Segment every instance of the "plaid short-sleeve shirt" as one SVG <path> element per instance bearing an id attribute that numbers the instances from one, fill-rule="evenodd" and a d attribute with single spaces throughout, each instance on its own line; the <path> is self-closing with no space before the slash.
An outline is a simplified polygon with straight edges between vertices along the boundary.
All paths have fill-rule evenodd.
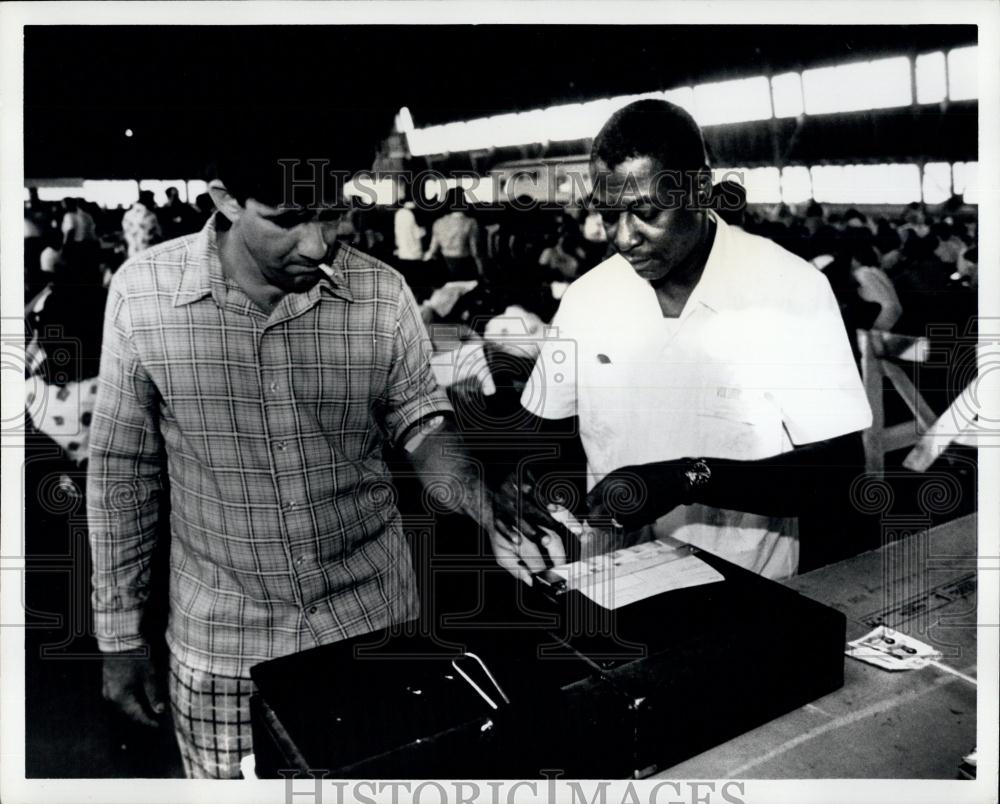
<path id="1" fill-rule="evenodd" d="M 332 259 L 332 275 L 305 293 L 287 295 L 268 316 L 222 275 L 213 220 L 200 233 L 156 246 L 127 263 L 113 278 L 107 307 L 98 397 L 93 415 L 88 490 L 97 639 L 103 651 L 117 651 L 141 646 L 140 624 L 162 496 L 169 478 L 171 544 L 168 646 L 185 665 L 220 675 L 243 676 L 259 661 L 371 631 L 417 615 L 413 570 L 382 454 L 383 441 L 398 439 L 415 421 L 450 407 L 430 370 L 428 341 L 412 296 L 395 270 L 344 245 Z"/>

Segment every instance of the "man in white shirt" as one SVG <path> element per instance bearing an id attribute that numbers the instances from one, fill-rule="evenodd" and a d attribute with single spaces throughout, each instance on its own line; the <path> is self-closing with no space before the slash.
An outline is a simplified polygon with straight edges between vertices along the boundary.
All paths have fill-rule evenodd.
<path id="1" fill-rule="evenodd" d="M 587 519 L 653 537 L 671 536 L 696 545 L 769 578 L 794 575 L 798 562 L 797 516 L 823 505 L 849 504 L 839 473 L 859 447 L 857 432 L 871 425 L 871 416 L 835 298 L 825 278 L 810 265 L 767 240 L 729 226 L 711 210 L 711 175 L 700 131 L 686 111 L 664 101 L 638 101 L 615 113 L 595 139 L 590 167 L 608 238 L 619 252 L 571 285 L 553 322 L 558 337 L 545 341 L 521 405 L 546 421 L 576 418 L 587 459 Z M 519 482 L 507 490 L 542 525 L 544 515 Z M 567 356 L 567 343 L 575 346 L 575 376 Z M 532 555 L 523 560 L 533 570 L 537 562 Z"/>
<path id="2" fill-rule="evenodd" d="M 68 197 L 63 199 L 64 214 L 61 224 L 61 230 L 66 243 L 80 243 L 97 240 L 95 220 L 81 205 L 83 199 Z"/>
<path id="3" fill-rule="evenodd" d="M 395 213 L 394 220 L 395 254 L 402 261 L 421 261 L 423 257 L 423 251 L 422 240 L 425 230 L 418 225 L 414 211 L 416 205 L 411 201 L 406 201 Z"/>
<path id="4" fill-rule="evenodd" d="M 429 290 L 436 284 L 436 279 L 423 261 L 423 237 L 426 231 L 418 224 L 415 213 L 415 202 L 408 200 L 394 213 L 394 234 L 396 267 L 403 275 L 417 299 L 421 301 L 429 295 Z"/>

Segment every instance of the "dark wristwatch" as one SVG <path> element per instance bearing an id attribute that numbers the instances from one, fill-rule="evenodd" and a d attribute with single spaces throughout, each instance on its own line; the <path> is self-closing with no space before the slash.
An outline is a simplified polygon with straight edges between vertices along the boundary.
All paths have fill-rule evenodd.
<path id="1" fill-rule="evenodd" d="M 689 505 L 696 501 L 699 492 L 706 487 L 712 476 L 711 470 L 704 459 L 698 459 L 690 460 L 682 472 L 686 480 L 686 488 L 683 497 L 683 504 Z"/>

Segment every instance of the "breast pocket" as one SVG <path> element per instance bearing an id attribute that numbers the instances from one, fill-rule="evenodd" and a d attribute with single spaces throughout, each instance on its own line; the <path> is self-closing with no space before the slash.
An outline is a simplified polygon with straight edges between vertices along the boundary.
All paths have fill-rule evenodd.
<path id="1" fill-rule="evenodd" d="M 786 439 L 779 408 L 763 394 L 739 389 L 717 387 L 705 389 L 699 396 L 700 402 L 696 418 L 699 441 L 703 447 L 701 454 L 707 457 L 729 458 L 739 460 L 756 460 L 780 454 L 786 447 Z"/>

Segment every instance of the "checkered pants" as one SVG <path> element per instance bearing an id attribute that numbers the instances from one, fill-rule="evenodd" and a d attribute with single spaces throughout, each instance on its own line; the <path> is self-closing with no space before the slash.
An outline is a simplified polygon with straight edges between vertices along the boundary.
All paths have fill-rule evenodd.
<path id="1" fill-rule="evenodd" d="M 169 665 L 169 693 L 177 738 L 186 776 L 190 778 L 241 779 L 240 760 L 252 751 L 249 699 L 255 688 L 251 680 L 214 675 L 182 665 L 171 653 Z"/>

